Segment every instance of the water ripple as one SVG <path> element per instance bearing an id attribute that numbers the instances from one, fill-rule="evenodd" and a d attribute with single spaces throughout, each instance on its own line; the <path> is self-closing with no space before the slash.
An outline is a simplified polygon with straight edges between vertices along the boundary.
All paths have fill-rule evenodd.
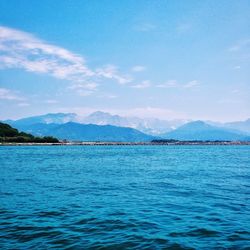
<path id="1" fill-rule="evenodd" d="M 139 147 L 73 147 L 20 147 L 0 147 L 0 164 L 1 168 L 0 189 L 0 249 L 100 249 L 104 250 L 137 249 L 157 250 L 170 249 L 250 249 L 250 211 L 249 206 L 250 146 L 223 146 L 147 147 L 143 146 Z"/>

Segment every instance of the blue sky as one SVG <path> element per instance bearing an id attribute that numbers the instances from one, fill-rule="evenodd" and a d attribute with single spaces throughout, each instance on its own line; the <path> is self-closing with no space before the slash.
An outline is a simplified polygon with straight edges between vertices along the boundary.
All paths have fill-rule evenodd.
<path id="1" fill-rule="evenodd" d="M 115 114 L 166 119 L 197 119 L 222 121 L 243 120 L 250 117 L 250 1 L 239 0 L 231 1 L 220 0 L 188 1 L 134 1 L 130 0 L 118 1 L 99 1 L 95 0 L 89 1 L 48 1 L 7 1 L 1 0 L 0 8 L 0 119 L 16 118 L 53 112 L 73 112 L 84 115 L 97 110 L 107 111 Z"/>

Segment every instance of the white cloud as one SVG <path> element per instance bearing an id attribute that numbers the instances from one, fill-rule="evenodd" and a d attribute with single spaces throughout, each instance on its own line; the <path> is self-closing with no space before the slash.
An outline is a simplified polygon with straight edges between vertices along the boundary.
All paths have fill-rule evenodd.
<path id="1" fill-rule="evenodd" d="M 200 84 L 197 80 L 193 80 L 187 83 L 183 84 L 178 83 L 176 80 L 170 80 L 166 82 L 165 83 L 156 85 L 156 87 L 161 88 L 169 88 L 186 89 L 191 89 L 191 88 L 199 86 Z"/>
<path id="2" fill-rule="evenodd" d="M 49 44 L 39 39 L 28 33 L 6 27 L 0 26 L 0 52 L 1 50 L 0 63 L 1 67 L 14 68 L 22 68 L 28 71 L 43 73 L 47 73 L 57 78 L 71 80 L 93 76 L 94 72 L 87 67 L 84 58 L 73 53 L 63 48 Z"/>
<path id="3" fill-rule="evenodd" d="M 192 88 L 200 85 L 200 83 L 196 80 L 192 80 L 194 81 L 191 81 L 183 85 L 183 88 Z"/>
<path id="4" fill-rule="evenodd" d="M 20 68 L 30 72 L 34 72 L 42 74 L 47 74 L 53 77 L 76 83 L 88 81 L 100 81 L 105 78 L 112 79 L 120 84 L 124 84 L 131 81 L 130 77 L 121 75 L 118 71 L 117 67 L 110 65 L 94 70 L 90 69 L 87 65 L 85 59 L 81 56 L 61 47 L 50 44 L 42 40 L 37 38 L 31 34 L 11 28 L 0 26 L 0 68 Z M 92 92 L 98 89 L 92 86 L 84 86 L 88 89 L 92 89 Z"/>
<path id="5" fill-rule="evenodd" d="M 88 96 L 95 92 L 98 88 L 99 84 L 92 82 L 80 82 L 82 83 L 77 83 L 73 84 L 70 86 L 68 88 L 75 91 L 78 95 L 83 96 Z"/>
<path id="6" fill-rule="evenodd" d="M 121 76 L 118 72 L 118 68 L 116 66 L 112 65 L 107 65 L 101 68 L 98 68 L 97 71 L 96 70 L 98 76 L 101 76 L 107 78 L 116 80 L 119 84 L 125 84 L 131 82 L 132 80 L 130 76 Z"/>
<path id="7" fill-rule="evenodd" d="M 166 82 L 165 83 L 156 85 L 156 87 L 161 88 L 175 88 L 179 86 L 179 85 L 176 80 L 170 80 Z"/>
<path id="8" fill-rule="evenodd" d="M 80 83 L 76 83 L 70 86 L 69 85 L 69 89 L 77 90 L 82 89 L 94 91 L 98 89 L 96 88 L 100 85 L 99 84 L 92 82 L 82 82 Z"/>
<path id="9" fill-rule="evenodd" d="M 18 95 L 14 92 L 11 90 L 4 88 L 0 88 L 0 99 L 4 100 L 19 101 L 23 101 L 26 99 Z"/>
<path id="10" fill-rule="evenodd" d="M 140 72 L 145 71 L 146 67 L 145 67 L 141 65 L 135 65 L 132 69 L 132 71 L 136 72 Z"/>
<path id="11" fill-rule="evenodd" d="M 146 80 L 142 82 L 142 83 L 130 86 L 133 88 L 140 89 L 142 89 L 149 88 L 151 85 L 150 81 Z"/>

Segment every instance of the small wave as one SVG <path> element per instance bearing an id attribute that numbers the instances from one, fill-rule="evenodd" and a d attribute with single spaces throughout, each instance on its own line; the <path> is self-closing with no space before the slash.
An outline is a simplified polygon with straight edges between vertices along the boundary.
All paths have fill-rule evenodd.
<path id="1" fill-rule="evenodd" d="M 13 196 L 15 194 L 8 192 L 0 192 L 0 196 Z"/>
<path id="2" fill-rule="evenodd" d="M 76 225 L 83 225 L 91 223 L 97 220 L 96 218 L 84 218 L 80 220 L 73 224 Z"/>
<path id="3" fill-rule="evenodd" d="M 65 214 L 64 212 L 56 211 L 40 211 L 42 212 L 38 212 L 36 215 L 39 217 L 55 217 L 65 215 Z"/>
<path id="4" fill-rule="evenodd" d="M 190 237 L 188 236 L 195 237 L 214 237 L 218 235 L 219 233 L 218 231 L 206 229 L 207 228 L 197 228 L 199 229 L 195 229 L 187 232 L 173 232 L 169 234 L 172 237 Z"/>
<path id="5" fill-rule="evenodd" d="M 227 237 L 228 241 L 232 242 L 239 241 L 248 241 L 249 239 L 249 237 L 243 235 L 243 236 L 239 234 L 235 233 Z"/>

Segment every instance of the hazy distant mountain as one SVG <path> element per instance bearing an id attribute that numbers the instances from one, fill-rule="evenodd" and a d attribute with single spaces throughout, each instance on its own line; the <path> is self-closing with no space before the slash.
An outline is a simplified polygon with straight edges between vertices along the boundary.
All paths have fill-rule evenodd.
<path id="1" fill-rule="evenodd" d="M 244 121 L 237 121 L 224 123 L 220 122 L 207 121 L 205 122 L 213 126 L 225 128 L 229 129 L 236 130 L 246 133 L 250 135 L 250 119 L 248 119 Z"/>
<path id="2" fill-rule="evenodd" d="M 93 113 L 92 113 L 86 117 L 83 118 L 82 122 L 90 124 L 103 125 L 108 125 L 106 124 L 112 125 L 121 126 L 125 123 L 127 123 L 127 119 L 118 115 L 110 115 L 112 114 L 105 112 L 97 111 Z"/>
<path id="3" fill-rule="evenodd" d="M 224 124 L 224 128 L 225 127 L 238 130 L 245 132 L 250 133 L 250 119 L 248 119 L 244 121 L 239 121 L 227 123 Z"/>
<path id="4" fill-rule="evenodd" d="M 143 133 L 139 131 L 132 128 L 120 127 L 108 125 L 98 125 L 88 124 L 88 125 L 70 122 L 63 124 L 47 124 L 41 123 L 29 125 L 19 125 L 17 128 L 21 126 L 24 131 L 31 133 L 38 136 L 54 136 L 60 139 L 65 139 L 73 141 L 127 141 L 131 142 L 148 141 L 152 140 L 154 137 Z"/>
<path id="5" fill-rule="evenodd" d="M 98 125 L 109 125 L 119 127 L 133 128 L 143 133 L 172 139 L 187 140 L 248 140 L 250 131 L 250 119 L 240 122 L 223 123 L 195 121 L 197 122 L 188 122 L 185 120 L 171 120 L 169 121 L 157 119 L 144 119 L 136 117 L 126 117 L 115 115 L 105 112 L 97 111 L 85 117 L 80 117 L 73 113 L 61 113 L 49 114 L 25 118 L 15 121 L 9 120 L 5 122 L 20 130 L 30 133 L 34 133 L 41 136 L 46 135 L 53 135 L 62 138 L 72 138 L 70 137 L 57 136 L 57 134 L 47 134 L 55 131 L 54 129 L 60 125 L 70 122 L 76 122 L 87 125 L 93 124 Z M 74 137 L 74 140 L 82 140 L 82 138 L 87 138 L 85 134 L 85 137 L 78 138 Z M 69 132 L 63 131 L 68 135 Z"/>
<path id="6" fill-rule="evenodd" d="M 144 119 L 136 117 L 125 117 L 117 115 L 113 115 L 109 113 L 105 112 L 97 111 L 85 117 L 80 117 L 73 113 L 59 113 L 36 116 L 20 119 L 15 121 L 9 120 L 3 121 L 9 124 L 14 126 L 18 126 L 23 129 L 27 125 L 42 123 L 48 124 L 52 123 L 61 124 L 69 122 L 76 122 L 84 124 L 109 125 L 124 127 L 128 127 L 136 129 L 144 133 L 155 135 L 161 134 L 172 130 L 182 125 L 188 121 L 184 120 L 170 120 L 170 121 L 158 119 L 150 118 L 146 118 Z"/>
<path id="7" fill-rule="evenodd" d="M 170 121 L 151 118 L 144 118 L 144 119 L 136 117 L 125 117 L 117 115 L 111 115 L 110 113 L 98 111 L 93 113 L 81 120 L 84 124 L 110 125 L 134 128 L 148 134 L 156 135 L 170 131 L 180 126 L 187 122 L 184 120 L 172 120 Z"/>
<path id="8" fill-rule="evenodd" d="M 61 124 L 66 123 L 72 121 L 76 121 L 76 119 L 77 115 L 73 113 L 50 113 L 45 115 L 35 116 L 29 117 L 17 120 L 6 120 L 7 123 L 13 125 L 29 125 L 33 124 L 42 123 L 48 124 L 51 123 Z"/>
<path id="9" fill-rule="evenodd" d="M 180 127 L 175 130 L 161 135 L 161 137 L 169 139 L 186 140 L 227 140 L 231 141 L 238 140 L 250 140 L 250 137 L 243 133 L 238 131 L 234 131 L 229 129 L 213 126 L 201 121 L 194 121 L 196 122 L 191 122 L 184 125 Z"/>

